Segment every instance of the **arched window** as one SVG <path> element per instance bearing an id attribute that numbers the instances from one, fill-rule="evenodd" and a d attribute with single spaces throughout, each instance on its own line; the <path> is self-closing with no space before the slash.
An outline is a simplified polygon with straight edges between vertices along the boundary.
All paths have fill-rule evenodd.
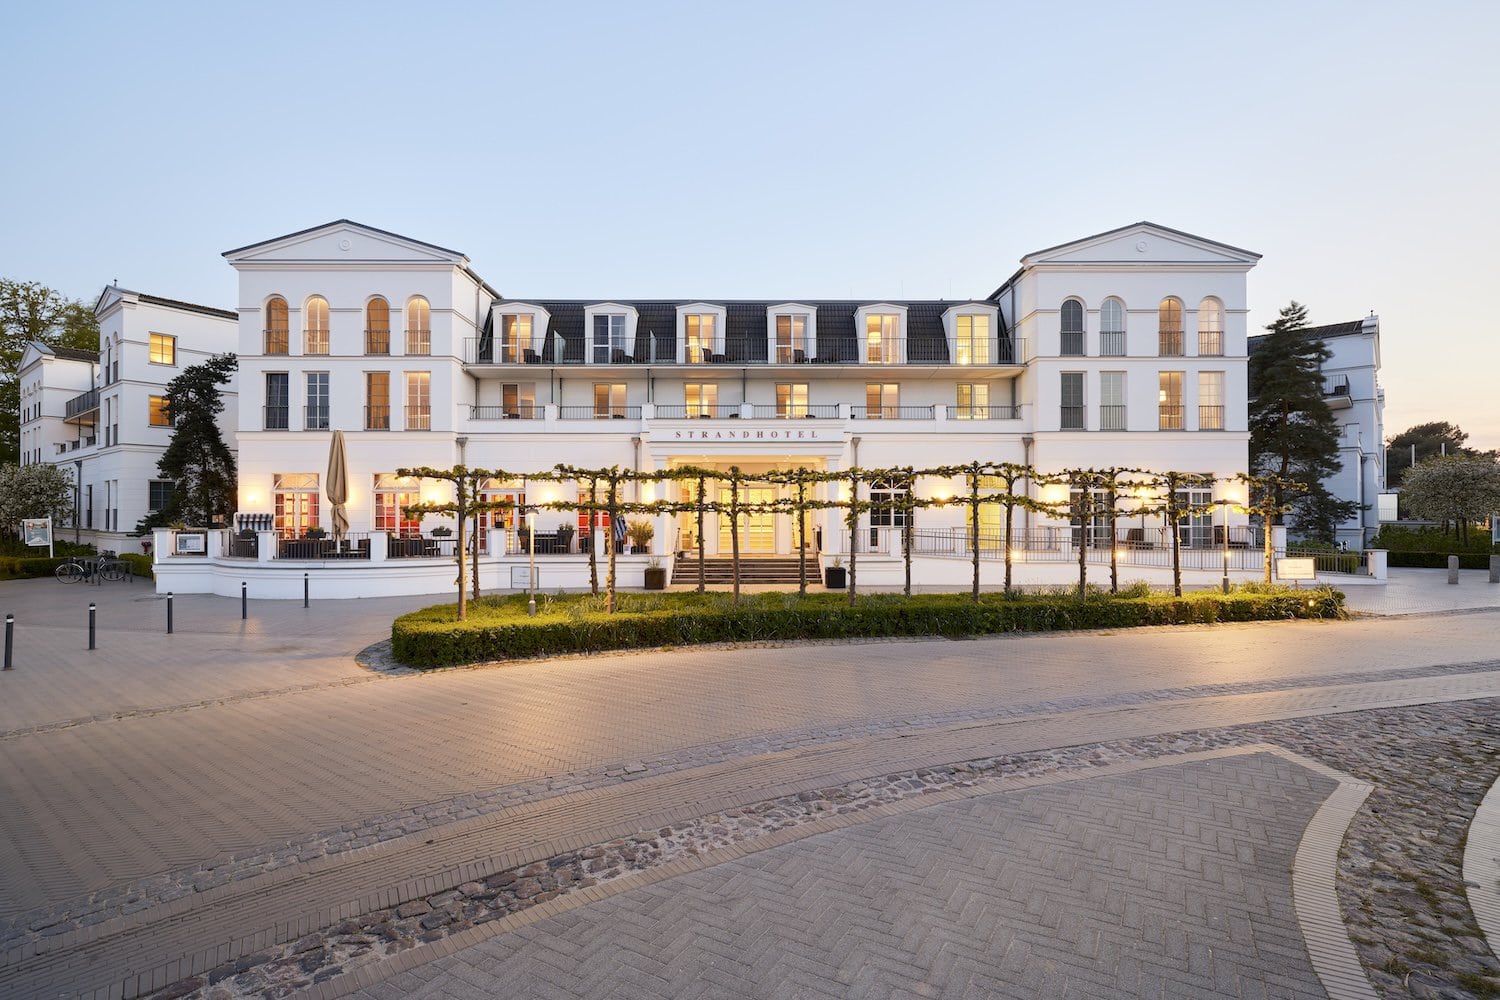
<path id="1" fill-rule="evenodd" d="M 1224 354 L 1223 325 L 1223 306 L 1216 298 L 1208 297 L 1202 300 L 1198 309 L 1198 354 L 1202 356 L 1219 356 Z"/>
<path id="2" fill-rule="evenodd" d="M 326 299 L 315 294 L 307 299 L 304 310 L 305 355 L 325 355 L 329 353 L 329 308 Z"/>
<path id="3" fill-rule="evenodd" d="M 1184 355 L 1183 332 L 1183 310 L 1181 301 L 1174 297 L 1167 297 L 1162 300 L 1159 306 L 1159 355 L 1164 356 L 1180 356 Z"/>
<path id="4" fill-rule="evenodd" d="M 420 296 L 415 296 L 408 300 L 406 311 L 406 343 L 405 354 L 410 355 L 428 355 L 431 349 L 430 308 L 428 301 Z"/>
<path id="5" fill-rule="evenodd" d="M 385 355 L 390 353 L 390 308 L 387 300 L 379 296 L 374 296 L 367 304 L 365 339 L 365 354 L 370 355 Z"/>
<path id="6" fill-rule="evenodd" d="M 1108 298 L 1102 304 L 1100 310 L 1100 354 L 1104 356 L 1124 356 L 1126 352 L 1125 311 L 1123 304 L 1118 298 Z"/>
<path id="7" fill-rule="evenodd" d="M 287 301 L 279 296 L 274 296 L 266 302 L 265 308 L 264 353 L 268 355 L 284 355 L 289 353 L 289 311 Z"/>
<path id="8" fill-rule="evenodd" d="M 1066 356 L 1081 356 L 1085 354 L 1084 341 L 1084 306 L 1078 299 L 1069 299 L 1063 301 L 1060 314 L 1061 322 L 1061 355 Z"/>

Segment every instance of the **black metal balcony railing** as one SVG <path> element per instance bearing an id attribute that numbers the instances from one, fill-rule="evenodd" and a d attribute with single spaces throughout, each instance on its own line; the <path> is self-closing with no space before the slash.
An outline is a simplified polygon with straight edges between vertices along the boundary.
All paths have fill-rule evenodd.
<path id="1" fill-rule="evenodd" d="M 71 420 L 99 408 L 99 389 L 91 389 L 67 401 L 65 405 L 65 419 Z"/>
<path id="2" fill-rule="evenodd" d="M 870 406 L 853 406 L 851 416 L 855 419 L 922 420 L 934 420 L 934 406 L 912 406 L 892 405 Z"/>
<path id="3" fill-rule="evenodd" d="M 390 430 L 390 405 L 366 405 L 364 409 L 364 430 Z"/>
<path id="4" fill-rule="evenodd" d="M 536 347 L 517 348 L 491 336 L 465 339 L 465 364 L 628 365 L 662 365 L 677 364 L 710 365 L 951 365 L 955 366 L 1016 365 L 1024 362 L 1023 343 L 1015 338 L 995 338 L 961 341 L 951 346 L 944 336 L 873 339 L 855 336 L 820 336 L 816 343 L 797 349 L 774 344 L 768 337 L 720 337 L 711 345 L 679 348 L 674 333 L 641 332 L 632 343 L 596 344 L 586 338 L 550 335 Z"/>
<path id="5" fill-rule="evenodd" d="M 326 405 L 304 406 L 304 429 L 312 431 L 320 431 L 330 429 L 329 409 Z"/>
<path id="6" fill-rule="evenodd" d="M 1085 426 L 1085 408 L 1081 405 L 1061 405 L 1060 410 L 1060 430 L 1083 430 Z"/>
<path id="7" fill-rule="evenodd" d="M 1080 331 L 1062 331 L 1061 336 L 1061 343 L 1060 352 L 1062 356 L 1083 356 L 1085 352 L 1084 332 Z"/>
<path id="8" fill-rule="evenodd" d="M 1122 405 L 1100 405 L 1100 431 L 1122 431 L 1126 429 L 1126 407 Z"/>
<path id="9" fill-rule="evenodd" d="M 1198 356 L 1222 356 L 1224 352 L 1224 343 L 1222 331 L 1208 331 L 1200 330 L 1198 337 Z"/>
<path id="10" fill-rule="evenodd" d="M 1200 405 L 1198 412 L 1198 426 L 1200 430 L 1223 430 L 1225 413 L 1223 405 Z"/>
<path id="11" fill-rule="evenodd" d="M 1100 356 L 1124 356 L 1126 352 L 1126 335 L 1124 331 L 1103 331 L 1100 335 Z"/>
<path id="12" fill-rule="evenodd" d="M 786 419 L 833 419 L 838 417 L 838 406 L 834 404 L 791 404 L 787 405 L 771 404 L 755 404 L 752 408 L 752 415 L 757 418 Z"/>
<path id="13" fill-rule="evenodd" d="M 405 429 L 409 431 L 426 431 L 431 430 L 431 405 L 407 405 L 405 409 Z"/>
<path id="14" fill-rule="evenodd" d="M 268 355 L 288 355 L 290 339 L 288 329 L 265 329 L 263 333 L 264 353 Z"/>
<path id="15" fill-rule="evenodd" d="M 289 407 L 284 405 L 277 406 L 273 405 L 263 406 L 263 429 L 268 430 L 289 430 Z"/>
<path id="16" fill-rule="evenodd" d="M 327 329 L 313 329 L 305 332 L 305 354 L 311 356 L 320 356 L 329 354 L 330 348 L 329 334 Z"/>
<path id="17" fill-rule="evenodd" d="M 390 329 L 365 329 L 365 354 L 370 355 L 388 355 L 390 351 Z"/>
<path id="18" fill-rule="evenodd" d="M 1181 404 L 1159 403 L 1159 430 L 1184 430 L 1184 408 Z"/>
<path id="19" fill-rule="evenodd" d="M 1184 339 L 1182 331 L 1159 331 L 1159 356 L 1182 356 L 1184 352 Z"/>
<path id="20" fill-rule="evenodd" d="M 658 404 L 655 408 L 655 416 L 659 419 L 734 419 L 740 417 L 741 409 L 740 404 Z"/>
<path id="21" fill-rule="evenodd" d="M 429 355 L 431 351 L 431 329 L 413 329 L 406 332 L 406 355 L 424 356 Z"/>
<path id="22" fill-rule="evenodd" d="M 1324 394 L 1328 396 L 1350 396 L 1350 382 L 1347 375 L 1337 375 L 1329 378 L 1326 384 Z"/>
<path id="23" fill-rule="evenodd" d="M 509 419 L 530 420 L 541 419 L 543 415 L 543 408 L 529 402 L 509 405 L 470 406 L 470 419 L 477 420 L 496 420 Z"/>
<path id="24" fill-rule="evenodd" d="M 559 407 L 559 418 L 567 420 L 602 419 L 641 419 L 641 407 L 620 405 L 612 406 L 571 405 Z"/>
<path id="25" fill-rule="evenodd" d="M 1015 406 L 989 405 L 980 404 L 967 406 L 955 405 L 947 406 L 947 415 L 950 420 L 1013 420 L 1019 418 L 1019 407 Z"/>

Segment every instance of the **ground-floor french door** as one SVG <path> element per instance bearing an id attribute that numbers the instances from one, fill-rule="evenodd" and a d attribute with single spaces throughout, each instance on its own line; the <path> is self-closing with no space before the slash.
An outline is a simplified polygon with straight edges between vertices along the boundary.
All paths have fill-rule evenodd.
<path id="1" fill-rule="evenodd" d="M 740 518 L 739 548 L 742 554 L 774 554 L 776 550 L 776 514 L 769 511 L 743 513 Z M 729 555 L 732 551 L 729 516 L 727 512 L 731 497 L 731 487 L 723 486 L 720 491 L 721 514 L 719 520 L 719 555 Z M 740 504 L 745 507 L 770 504 L 777 499 L 776 491 L 773 487 L 748 485 L 740 486 Z"/>

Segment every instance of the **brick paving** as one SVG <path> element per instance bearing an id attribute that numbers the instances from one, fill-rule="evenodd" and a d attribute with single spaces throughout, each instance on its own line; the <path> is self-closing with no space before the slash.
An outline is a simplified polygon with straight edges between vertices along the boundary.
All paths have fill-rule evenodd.
<path id="1" fill-rule="evenodd" d="M 359 669 L 350 657 L 372 638 L 367 612 L 388 619 L 393 605 L 350 601 L 320 620 L 298 606 L 266 605 L 259 629 L 239 634 L 238 602 L 202 597 L 190 617 L 203 626 L 168 638 L 137 628 L 130 657 L 68 650 L 81 634 L 59 623 L 30 625 L 18 652 L 53 628 L 54 659 L 18 656 L 19 670 L 0 679 L 0 731 L 9 767 L 0 774 L 0 799 L 20 807 L 0 811 L 0 914 L 18 914 L 156 883 L 160 887 L 85 927 L 48 926 L 45 947 L 11 951 L 0 969 L 0 994 L 20 975 L 80 992 L 102 972 L 164 967 L 162 956 L 186 957 L 177 974 L 210 968 L 217 956 L 325 926 L 346 902 L 372 906 L 394 886 L 418 896 L 477 861 L 502 866 L 632 830 L 661 815 L 687 817 L 835 777 L 963 758 L 985 748 L 1066 745 L 1092 739 L 1491 693 L 1500 615 L 1380 620 L 1233 626 L 978 640 L 719 649 L 615 655 L 416 676 L 382 676 Z M 407 812 L 414 825 L 406 839 L 302 858 L 309 835 L 348 828 L 350 845 L 368 821 Z M 281 865 L 174 894 L 173 874 L 280 852 Z M 465 814 L 481 795 L 503 788 L 528 789 L 497 812 Z M 23 621 L 65 612 L 37 607 Z M 1088 708 L 1070 702 L 1088 691 Z"/>

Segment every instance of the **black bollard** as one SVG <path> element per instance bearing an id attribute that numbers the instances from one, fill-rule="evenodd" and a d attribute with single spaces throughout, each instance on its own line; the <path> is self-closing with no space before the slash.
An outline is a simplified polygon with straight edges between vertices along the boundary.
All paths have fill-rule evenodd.
<path id="1" fill-rule="evenodd" d="M 167 602 L 167 634 L 173 634 L 173 598 L 174 596 L 172 592 L 168 592 L 166 600 Z"/>
<path id="2" fill-rule="evenodd" d="M 242 607 L 242 620 L 247 620 L 248 616 L 247 595 L 247 583 L 242 581 L 241 589 Z"/>
<path id="3" fill-rule="evenodd" d="M 92 651 L 96 649 L 96 604 L 91 602 L 89 605 L 88 620 L 88 649 Z"/>
<path id="4" fill-rule="evenodd" d="M 306 571 L 304 574 L 304 608 L 309 608 L 309 575 Z"/>
<path id="5" fill-rule="evenodd" d="M 5 621 L 4 670 L 13 670 L 13 644 L 14 614 L 7 614 Z"/>

